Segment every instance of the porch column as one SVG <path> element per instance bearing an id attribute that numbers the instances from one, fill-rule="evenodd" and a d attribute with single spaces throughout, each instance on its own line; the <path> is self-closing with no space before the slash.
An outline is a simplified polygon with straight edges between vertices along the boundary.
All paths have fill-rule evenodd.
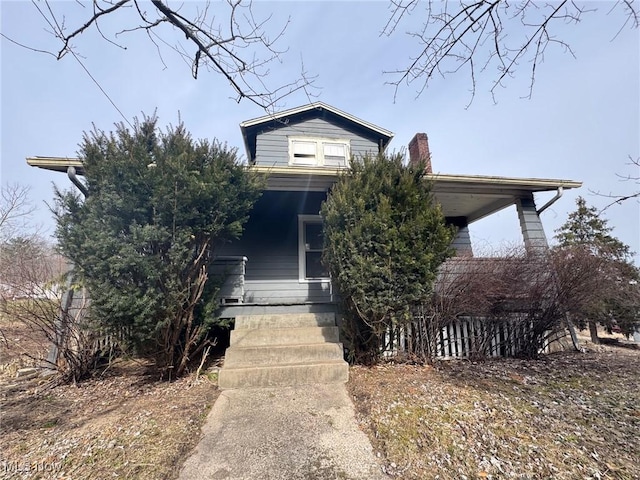
<path id="1" fill-rule="evenodd" d="M 548 242 L 539 216 L 536 207 L 532 193 L 516 199 L 516 206 L 523 236 L 524 243 L 526 251 L 545 250 L 548 248 Z"/>
<path id="2" fill-rule="evenodd" d="M 458 229 L 455 237 L 452 242 L 452 246 L 456 251 L 456 256 L 464 256 L 473 257 L 473 253 L 467 218 L 463 217 L 450 217 L 446 220 Z"/>

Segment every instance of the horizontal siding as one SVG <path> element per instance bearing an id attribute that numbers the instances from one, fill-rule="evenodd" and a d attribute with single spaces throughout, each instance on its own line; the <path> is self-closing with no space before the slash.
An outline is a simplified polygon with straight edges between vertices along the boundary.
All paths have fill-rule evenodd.
<path id="1" fill-rule="evenodd" d="M 330 293 L 329 281 L 323 282 L 310 282 L 306 283 L 297 281 L 277 281 L 271 280 L 269 281 L 246 281 L 245 284 L 250 287 L 252 291 L 258 292 L 267 291 L 273 292 L 278 295 L 289 292 L 298 292 L 295 294 L 302 292 L 312 292 L 315 294 L 326 293 Z"/>
<path id="2" fill-rule="evenodd" d="M 320 118 L 313 118 L 305 121 L 284 126 L 277 131 L 280 132 L 285 132 L 286 135 L 303 136 L 315 136 L 335 138 L 348 138 L 352 136 L 351 132 L 340 126 L 339 126 Z"/>
<path id="3" fill-rule="evenodd" d="M 538 213 L 532 196 L 518 199 L 516 205 L 524 241 L 526 247 L 547 247 L 547 240 L 540 217 Z"/>
<path id="4" fill-rule="evenodd" d="M 281 254 L 277 255 L 272 255 L 267 252 L 258 250 L 258 248 L 245 248 L 243 255 L 247 257 L 248 261 L 246 262 L 244 275 L 247 280 L 298 280 L 299 276 L 297 245 L 295 250 L 292 248 L 288 255 Z M 218 266 L 211 270 L 214 275 L 220 276 L 222 273 Z"/>
<path id="5" fill-rule="evenodd" d="M 216 258 L 209 272 L 210 278 L 218 284 L 220 289 L 218 294 L 221 299 L 243 299 L 244 295 L 244 260 L 241 256 L 233 259 L 229 258 Z"/>
<path id="6" fill-rule="evenodd" d="M 351 155 L 360 156 L 370 152 L 377 153 L 378 147 L 375 142 L 360 136 L 346 129 L 331 123 L 323 119 L 316 118 L 307 120 L 293 125 L 285 125 L 277 129 L 260 133 L 256 138 L 256 164 L 272 166 L 288 166 L 288 136 L 304 136 L 343 139 L 350 139 L 351 149 Z"/>
<path id="7" fill-rule="evenodd" d="M 298 254 L 298 214 L 318 214 L 321 203 L 327 196 L 322 192 L 266 192 L 256 203 L 244 230 L 242 238 L 219 248 L 216 255 L 228 256 L 233 255 L 246 257 L 245 271 L 244 302 L 265 304 L 274 303 L 292 303 L 323 302 L 330 301 L 330 294 L 324 291 L 319 284 L 299 282 Z"/>
<path id="8" fill-rule="evenodd" d="M 299 275 L 298 262 L 297 248 L 293 255 L 267 255 L 254 253 L 247 264 L 245 277 L 247 281 L 262 280 L 298 280 Z"/>
<path id="9" fill-rule="evenodd" d="M 256 164 L 260 165 L 279 166 L 288 165 L 288 137 L 278 131 L 258 135 L 256 142 Z"/>
<path id="10" fill-rule="evenodd" d="M 351 155 L 356 158 L 364 156 L 368 154 L 376 155 L 378 151 L 378 147 L 375 143 L 363 138 L 354 137 L 351 142 Z"/>
<path id="11" fill-rule="evenodd" d="M 223 249 L 224 255 L 241 255 L 247 257 L 247 261 L 245 267 L 245 279 L 250 280 L 298 280 L 299 276 L 298 261 L 298 253 L 297 244 L 280 245 L 277 250 L 268 248 L 268 246 L 257 244 L 254 242 L 239 242 L 232 247 Z"/>
<path id="12" fill-rule="evenodd" d="M 296 303 L 319 302 L 327 302 L 331 301 L 331 289 L 329 283 L 301 283 L 297 281 L 252 281 L 246 280 L 245 285 L 245 294 L 244 303 L 251 303 L 265 304 L 274 303 Z"/>

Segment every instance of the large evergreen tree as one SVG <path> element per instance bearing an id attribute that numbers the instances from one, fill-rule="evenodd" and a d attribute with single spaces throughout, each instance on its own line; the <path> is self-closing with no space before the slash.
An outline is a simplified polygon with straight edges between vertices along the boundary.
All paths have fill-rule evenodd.
<path id="1" fill-rule="evenodd" d="M 75 192 L 57 192 L 57 237 L 61 250 L 74 264 L 76 273 L 88 289 L 91 299 L 91 317 L 101 329 L 121 335 L 140 353 L 153 356 L 163 370 L 170 370 L 175 376 L 183 373 L 191 356 L 204 344 L 211 316 L 205 314 L 215 302 L 214 287 L 207 274 L 217 246 L 240 235 L 250 209 L 259 195 L 259 180 L 238 163 L 235 151 L 217 142 L 194 141 L 182 124 L 160 132 L 155 117 L 146 117 L 130 130 L 121 124 L 110 135 L 98 130 L 85 135 L 78 155 L 82 162 L 88 195 L 84 200 Z"/>
<path id="2" fill-rule="evenodd" d="M 332 279 L 344 301 L 354 336 L 351 347 L 366 360 L 374 360 L 380 353 L 385 332 L 390 327 L 410 321 L 412 308 L 428 300 L 432 292 L 438 268 L 445 259 L 452 254 L 451 243 L 454 231 L 446 226 L 443 213 L 434 200 L 429 184 L 423 177 L 423 166 L 403 166 L 403 155 L 383 156 L 352 159 L 350 170 L 341 176 L 322 207 L 325 239 L 324 262 L 328 266 Z"/>
<path id="3" fill-rule="evenodd" d="M 576 200 L 577 209 L 569 215 L 567 220 L 556 232 L 555 238 L 560 246 L 566 246 L 579 245 L 587 248 L 595 255 L 603 256 L 620 261 L 628 261 L 630 256 L 630 248 L 611 234 L 613 228 L 608 226 L 608 221 L 600 217 L 596 208 L 587 206 L 585 198 L 579 197 Z"/>
<path id="4" fill-rule="evenodd" d="M 591 294 L 588 300 L 575 314 L 581 327 L 588 325 L 593 343 L 598 343 L 597 325 L 601 324 L 610 332 L 615 324 L 626 334 L 631 333 L 640 320 L 640 300 L 639 269 L 631 262 L 631 252 L 628 246 L 612 235 L 613 228 L 608 225 L 608 221 L 600 216 L 596 208 L 587 206 L 585 199 L 579 196 L 576 201 L 577 209 L 569 215 L 567 220 L 556 232 L 555 238 L 558 243 L 557 249 L 563 250 L 569 255 L 579 249 L 574 258 L 584 258 L 584 252 L 601 260 L 592 264 L 599 266 L 591 273 L 602 278 L 601 288 Z"/>

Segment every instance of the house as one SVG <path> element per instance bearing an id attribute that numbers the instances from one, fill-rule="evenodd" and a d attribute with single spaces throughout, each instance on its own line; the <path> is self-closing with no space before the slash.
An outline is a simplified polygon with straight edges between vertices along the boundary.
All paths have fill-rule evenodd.
<path id="1" fill-rule="evenodd" d="M 336 295 L 326 271 L 320 263 L 322 245 L 320 207 L 340 170 L 347 167 L 350 157 L 384 152 L 393 136 L 392 132 L 320 102 L 311 104 L 244 122 L 240 124 L 250 168 L 268 175 L 267 187 L 246 226 L 243 238 L 220 253 L 226 262 L 243 263 L 234 271 L 243 273 L 243 279 L 236 278 L 236 292 L 223 300 L 222 315 L 231 317 L 241 314 L 281 310 L 295 306 L 300 310 L 334 310 Z M 436 174 L 432 173 L 431 164 L 427 162 L 427 178 L 432 179 L 435 197 L 442 207 L 448 222 L 459 228 L 453 244 L 459 255 L 473 255 L 468 225 L 511 205 L 516 205 L 525 243 L 528 248 L 546 247 L 547 241 L 532 194 L 579 187 L 581 183 L 567 180 L 538 179 Z M 430 159 L 427 136 L 419 132 L 409 144 L 410 162 Z"/>
<path id="2" fill-rule="evenodd" d="M 314 333 L 330 343 L 336 343 L 335 318 L 338 307 L 337 296 L 326 270 L 320 262 L 322 247 L 321 205 L 341 170 L 347 168 L 351 157 L 384 152 L 393 137 L 392 132 L 321 102 L 317 102 L 243 122 L 240 126 L 246 149 L 249 168 L 267 175 L 266 189 L 255 205 L 241 239 L 226 246 L 218 253 L 216 272 L 225 276 L 219 316 L 237 319 L 225 368 L 261 367 L 260 362 L 272 357 L 287 365 L 295 363 L 292 359 L 281 360 L 294 350 L 292 344 L 307 356 L 310 339 L 282 340 L 292 332 L 281 329 L 294 327 L 323 329 Z M 459 255 L 473 256 L 468 225 L 512 205 L 516 206 L 526 248 L 546 248 L 547 243 L 539 215 L 551 202 L 539 209 L 535 206 L 534 193 L 557 192 L 554 201 L 567 189 L 580 187 L 580 182 L 565 180 L 441 174 L 432 172 L 427 136 L 419 132 L 409 144 L 410 162 L 427 161 L 426 177 L 433 181 L 434 193 L 449 223 L 459 228 L 453 244 Z M 35 157 L 26 159 L 30 165 L 51 170 L 68 171 L 73 182 L 76 168 L 83 167 L 77 160 Z M 311 362 L 321 364 L 336 356 L 335 347 L 330 347 L 298 362 L 307 365 Z M 285 383 L 279 373 L 266 373 L 254 385 Z M 276 336 L 271 338 L 249 331 L 272 326 Z M 301 368 L 299 375 L 326 376 L 326 369 L 315 373 Z M 299 319 L 283 320 L 283 313 Z M 254 350 L 269 345 L 269 352 Z M 344 381 L 344 368 L 336 376 Z M 241 358 L 234 354 L 244 348 Z M 284 352 L 277 350 L 287 342 Z M 227 385 L 237 385 L 228 378 Z M 246 355 L 253 356 L 254 360 L 247 360 Z"/>

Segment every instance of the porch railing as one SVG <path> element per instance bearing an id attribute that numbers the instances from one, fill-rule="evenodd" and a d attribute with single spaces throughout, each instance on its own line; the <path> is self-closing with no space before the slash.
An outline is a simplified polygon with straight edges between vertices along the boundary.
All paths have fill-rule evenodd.
<path id="1" fill-rule="evenodd" d="M 219 296 L 221 305 L 240 304 L 244 302 L 244 293 L 245 295 L 244 285 L 247 257 L 241 256 L 218 256 L 214 261 L 210 272 L 212 277 L 216 278 L 220 285 Z"/>

